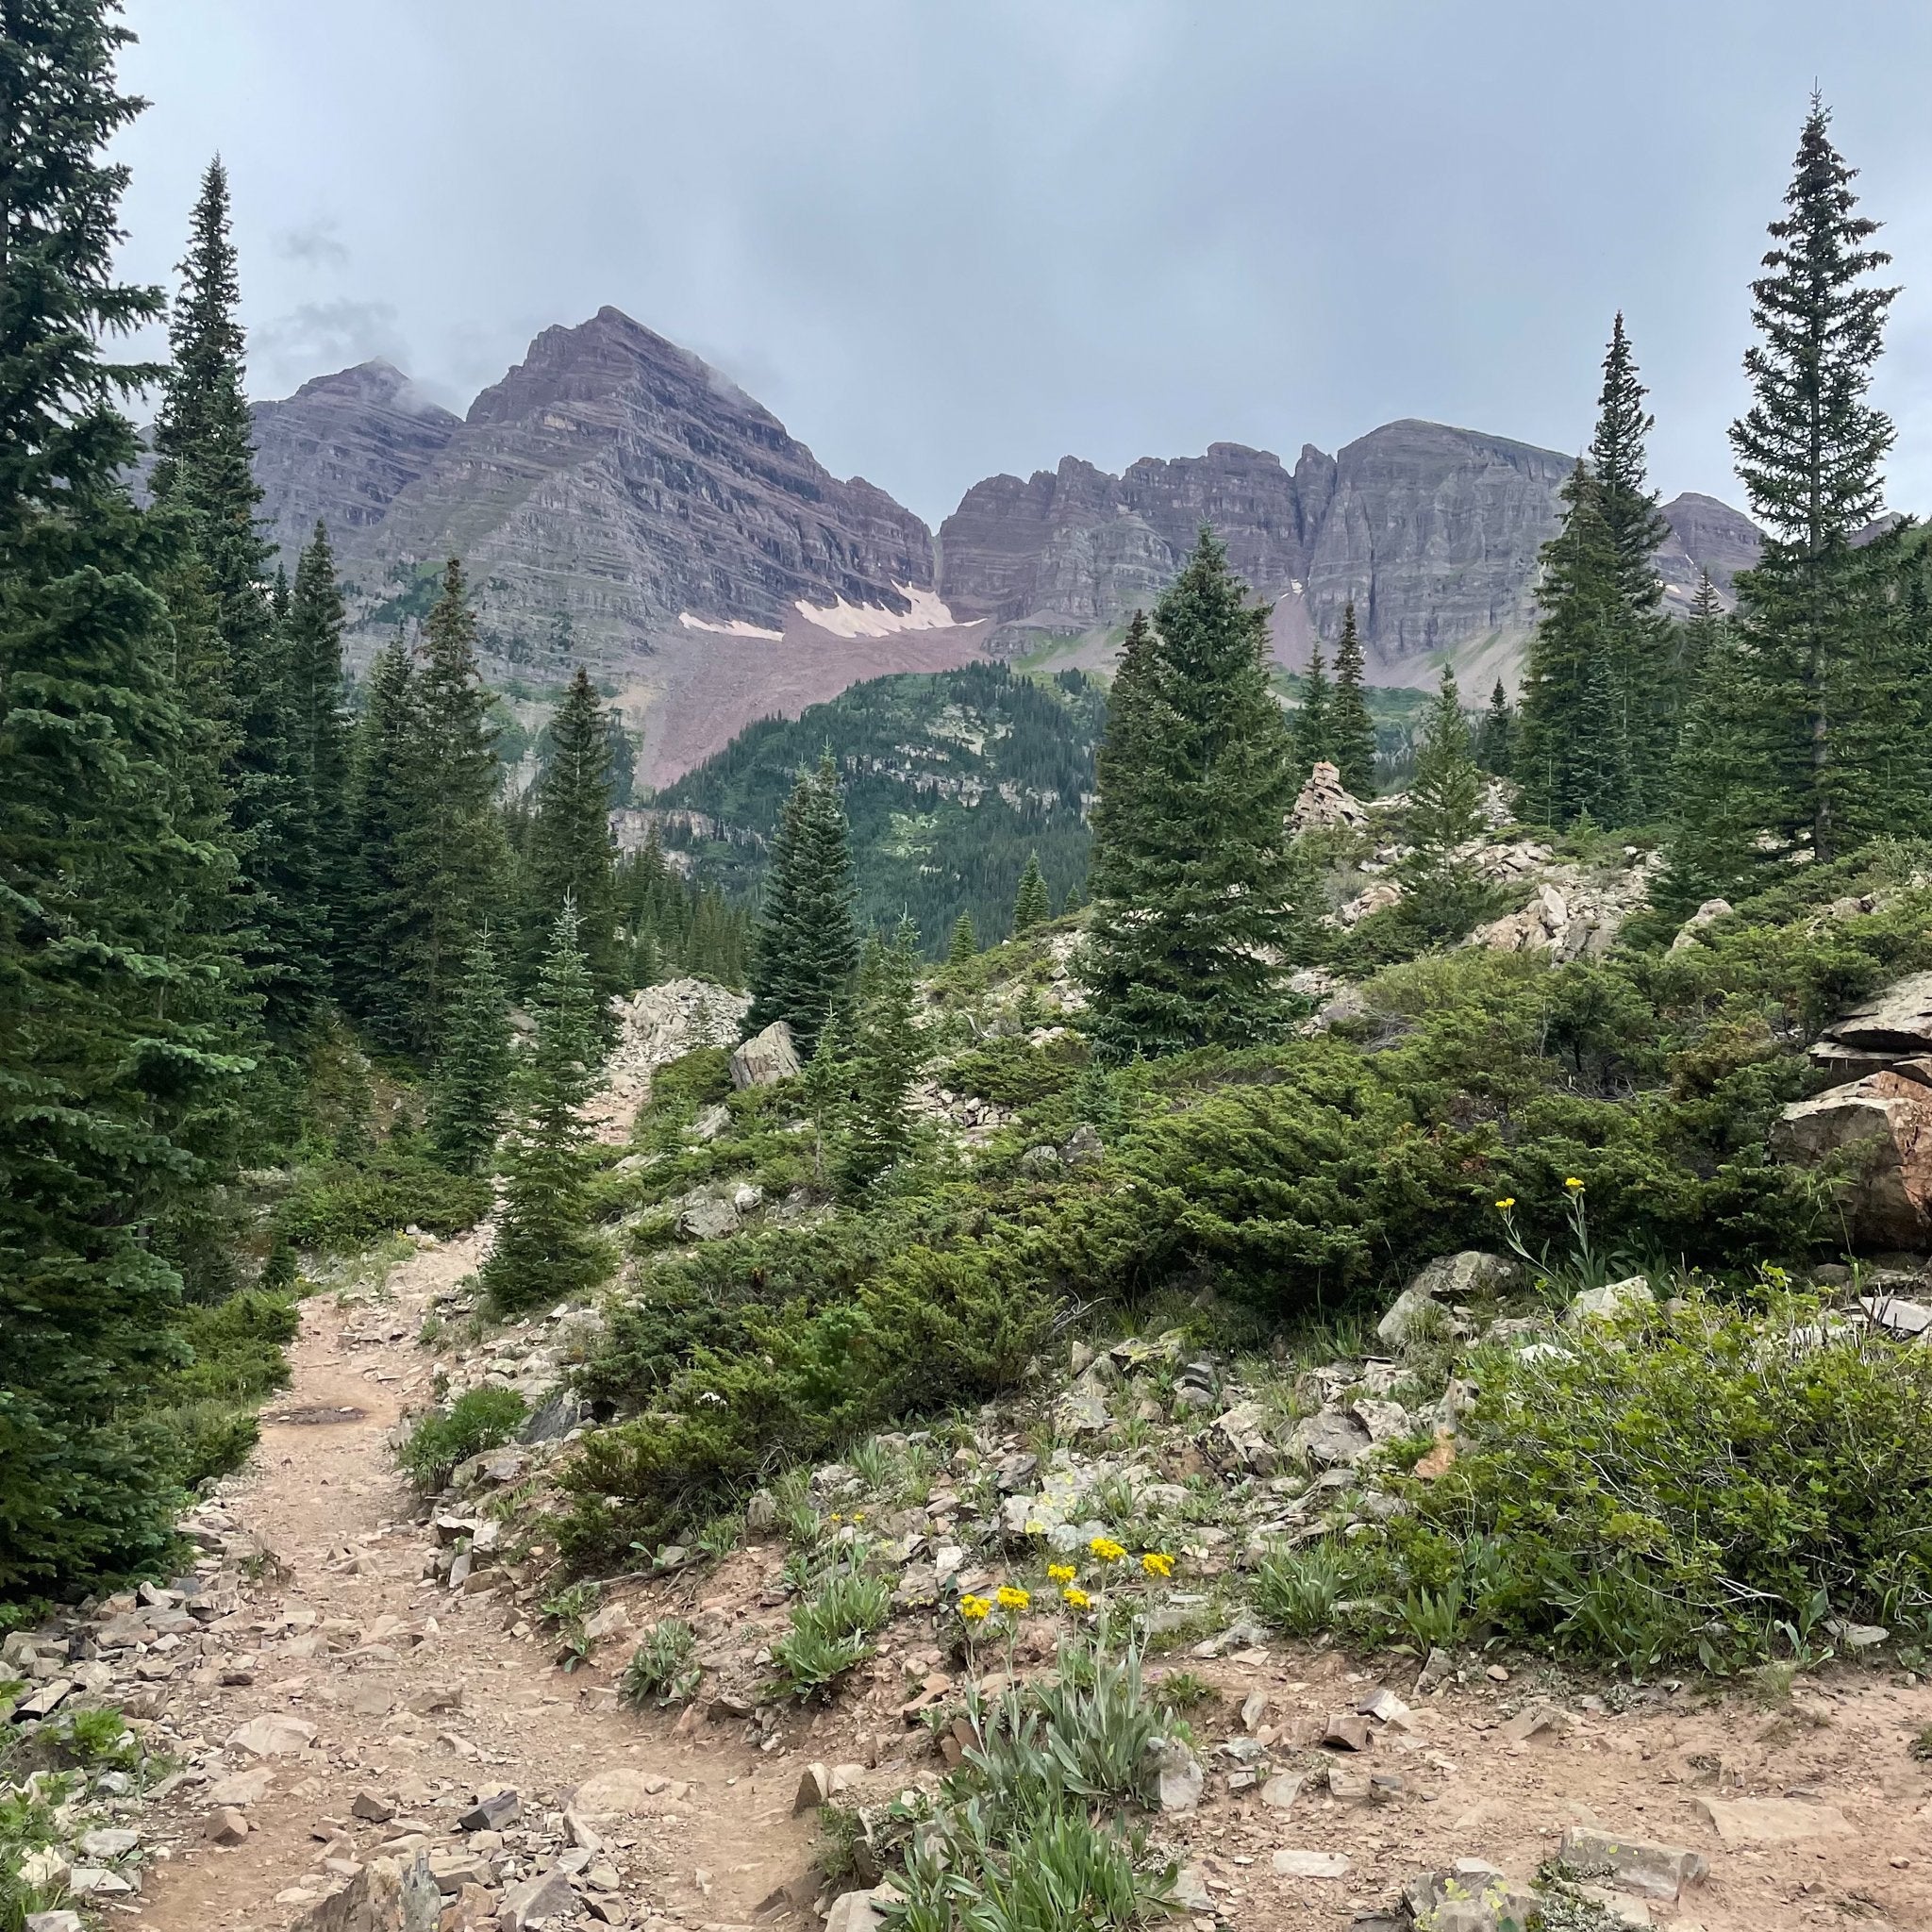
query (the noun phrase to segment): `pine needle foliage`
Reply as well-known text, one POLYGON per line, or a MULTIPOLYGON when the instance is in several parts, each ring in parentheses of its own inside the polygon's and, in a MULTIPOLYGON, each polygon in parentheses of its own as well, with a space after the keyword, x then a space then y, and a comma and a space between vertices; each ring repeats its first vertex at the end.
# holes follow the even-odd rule
POLYGON ((1051 899, 1040 866, 1039 854, 1030 852, 1017 887, 1012 922, 1013 936, 1020 937, 1047 923, 1052 917, 1051 899))
POLYGON ((453 1008, 446 1041, 437 1068, 427 1130, 438 1158, 457 1172, 473 1173, 489 1158, 501 1130, 511 1069, 508 1001, 493 946, 486 932, 474 939, 453 1008))
POLYGON ((756 1031, 782 1019, 790 1025, 802 1058, 808 1057, 826 1018, 848 1010, 860 951, 852 912, 854 890, 846 821, 835 766, 827 753, 813 770, 800 773, 781 817, 754 944, 751 975, 753 1004, 746 1024, 756 1031))
POLYGON ((537 1038, 512 1077, 513 1124, 507 1155, 507 1175, 495 1244, 481 1273, 481 1284, 493 1306, 508 1311, 582 1294, 603 1278, 610 1263, 606 1245, 592 1230, 590 1202, 589 1127, 578 1111, 595 1087, 602 1059, 596 997, 580 942, 575 908, 568 905, 558 915, 533 1001, 537 1038))
POLYGON ((1365 659, 1357 627, 1355 603, 1352 598, 1345 603, 1336 656, 1334 683, 1328 703, 1327 736, 1332 759, 1337 765, 1343 787, 1357 799, 1367 799, 1374 793, 1377 748, 1376 736, 1365 693, 1365 659))

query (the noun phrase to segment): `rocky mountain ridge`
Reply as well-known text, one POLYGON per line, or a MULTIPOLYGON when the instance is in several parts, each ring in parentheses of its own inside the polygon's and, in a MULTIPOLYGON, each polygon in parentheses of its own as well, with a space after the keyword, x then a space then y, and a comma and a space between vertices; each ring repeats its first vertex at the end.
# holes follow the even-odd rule
MULTIPOLYGON (((758 715, 795 711, 869 675, 1050 648, 1066 663, 1106 662, 1126 616, 1159 594, 1205 521, 1226 541, 1236 568, 1274 608, 1275 655, 1297 666, 1316 637, 1333 645, 1345 602, 1355 600, 1375 682, 1424 685, 1446 658, 1473 687, 1516 671, 1529 625, 1540 547, 1555 527, 1572 457, 1476 431, 1405 418, 1329 454, 1306 445, 1291 468, 1270 451, 1217 441, 1199 457, 1141 458, 1117 477, 1074 456, 1026 479, 1004 475, 974 483, 937 533, 864 477, 834 478, 774 416, 705 361, 608 307, 579 325, 545 328, 520 362, 458 416, 426 399, 401 371, 381 360, 312 379, 290 398, 254 406, 264 518, 288 560, 320 517, 330 525, 361 652, 427 608, 443 558, 468 560, 493 672, 556 681, 579 658, 603 668, 646 741, 649 783, 675 774, 758 715)), ((1705 567, 1724 591, 1757 549, 1749 520, 1710 498, 1687 494, 1665 508, 1674 534, 1658 558, 1674 604, 1687 604, 1705 567)))

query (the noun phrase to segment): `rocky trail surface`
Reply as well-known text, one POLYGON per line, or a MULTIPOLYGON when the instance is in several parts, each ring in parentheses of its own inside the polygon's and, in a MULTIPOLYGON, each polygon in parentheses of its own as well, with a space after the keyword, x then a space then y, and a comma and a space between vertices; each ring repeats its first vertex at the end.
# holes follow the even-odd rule
MULTIPOLYGON (((266 1410, 258 1453, 186 1523, 203 1555, 192 1574, 8 1641, 8 1664, 32 1683, 28 1724, 98 1698, 121 1704, 170 1772, 144 1795, 123 1773, 96 1776, 75 1810, 71 1888, 107 1922, 180 1932, 522 1932, 528 1926, 869 1928, 863 1871, 826 1887, 814 1874, 822 1798, 877 1819, 901 1792, 931 1794, 958 1750, 959 1620, 933 1588, 989 1590, 1022 1572, 1003 1521, 1064 1510, 1074 1528, 1097 1483, 1221 1442, 1239 1462, 1248 1405, 1207 1373, 1196 1416, 1143 1449, 1112 1447, 1110 1412, 1164 1428, 1147 1392, 1158 1344, 1075 1350, 1079 1377, 1056 1404, 1060 1441, 1041 1469, 1022 1414, 988 1407, 924 1494, 901 1496, 866 1533, 900 1570, 897 1615, 828 1707, 773 1701, 769 1647, 787 1622, 786 1545, 765 1509, 730 1555, 607 1584, 573 1651, 539 1607, 558 1583, 489 1507, 542 1477, 577 1417, 572 1397, 545 1405, 548 1436, 481 1457, 452 1497, 425 1505, 393 1465, 397 1426, 449 1387, 491 1379, 550 1396, 577 1316, 552 1312, 488 1332, 457 1323, 489 1235, 422 1241, 374 1288, 310 1297, 292 1355, 293 1385, 266 1410), (683 1708, 625 1708, 615 1686, 639 1631, 673 1612, 693 1624, 703 1685, 683 1708)), ((1492 1932, 1500 1909, 1559 1854, 1601 1889, 1594 1923, 1741 1932, 1842 1926, 1909 1932, 1932 1922, 1931 1686, 1907 1670, 1835 1664, 1752 1694, 1702 1682, 1589 1683, 1514 1656, 1352 1658, 1323 1643, 1283 1643, 1237 1610, 1238 1529, 1203 1530, 1187 1541, 1158 1609, 1191 1626, 1152 1669, 1192 1674, 1191 1742, 1164 1774, 1155 1836, 1179 1861, 1190 1926, 1492 1932)), ((632 1001, 598 1118, 600 1138, 624 1141, 656 1063, 734 1030, 739 1014, 691 981, 632 1001)), ((1338 1392, 1302 1428, 1311 1458, 1346 1464, 1322 1429, 1363 1434, 1389 1406, 1338 1392)), ((1010 1657, 1022 1674, 1050 1668, 1060 1624, 1036 1607, 1016 1621, 1010 1657)), ((845 1511, 859 1478, 837 1464, 815 1473, 813 1498, 845 1511)), ((1410 1292, 1457 1294, 1451 1260, 1410 1292)), ((54 1913, 34 1932, 75 1932, 54 1913)))

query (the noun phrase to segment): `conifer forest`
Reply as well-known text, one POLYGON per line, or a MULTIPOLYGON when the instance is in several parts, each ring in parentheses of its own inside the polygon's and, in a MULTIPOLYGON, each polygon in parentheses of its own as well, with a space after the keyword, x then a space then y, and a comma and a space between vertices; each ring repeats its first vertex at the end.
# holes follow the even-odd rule
MULTIPOLYGON (((0 1932, 775 1924, 833 1932, 1353 1925, 1358 1932, 1932 1924, 1932 549, 1887 467, 1932 425, 1874 398, 1903 285, 1931 277, 1822 93, 1793 104, 1790 169, 1737 296, 1744 400, 1724 455, 1757 529, 1734 570, 1667 518, 1636 301, 1567 350, 1595 415, 1550 476, 1517 636, 1396 675, 1388 584, 1366 571, 1287 593, 1257 555, 1236 491, 1171 548, 1149 507, 1152 462, 1091 528, 1061 536, 1060 572, 1115 570, 1132 594, 1057 627, 971 599, 967 503, 907 609, 810 590, 772 621, 688 611, 627 658, 565 594, 506 617, 528 583, 497 527, 375 558, 375 512, 324 514, 291 536, 244 303, 243 178, 210 156, 167 286, 127 278, 125 135, 144 108, 113 0, 0 0, 0 1932), (680 766, 640 696, 674 648, 856 666, 762 685, 680 766)), ((758 410, 758 464, 739 495, 694 483, 676 517, 724 580, 742 514, 759 570, 870 583, 840 491, 864 498, 866 541, 900 513, 814 469, 807 543, 758 491, 816 459, 758 410)), ((984 487, 977 514, 1072 489, 1068 468, 984 487)), ((727 439, 692 414, 676 448, 691 478, 727 439)))

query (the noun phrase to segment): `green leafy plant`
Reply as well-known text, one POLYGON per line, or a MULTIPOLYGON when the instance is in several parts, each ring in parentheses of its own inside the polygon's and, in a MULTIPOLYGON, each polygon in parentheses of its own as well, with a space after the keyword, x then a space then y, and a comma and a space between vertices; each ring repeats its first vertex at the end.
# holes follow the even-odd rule
POLYGON ((697 1693, 702 1673, 693 1660, 696 1639, 692 1625, 681 1619, 668 1616, 652 1624, 634 1650, 619 1684, 620 1700, 634 1708, 687 1703, 697 1693))
POLYGON ((1351 1568, 1340 1544, 1324 1540, 1297 1550, 1281 1552, 1264 1559, 1257 1573, 1254 1594, 1257 1610, 1271 1624, 1291 1636, 1314 1636, 1333 1627, 1337 1607, 1349 1584, 1351 1568))
POLYGON ((888 1622, 891 1607, 891 1586, 884 1577, 870 1575, 857 1568, 857 1552, 849 1564, 824 1576, 811 1595, 792 1606, 790 1629, 773 1644, 773 1660, 778 1671, 777 1689, 803 1701, 825 1695, 841 1677, 873 1654, 872 1637, 888 1622))
POLYGON ((527 1417, 527 1404, 516 1391, 485 1385, 467 1391, 453 1403, 447 1412, 423 1417, 397 1454, 398 1466, 422 1491, 441 1490, 458 1465, 471 1457, 508 1443, 527 1417))

